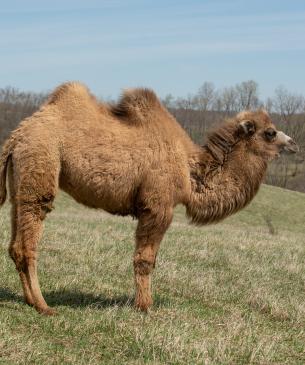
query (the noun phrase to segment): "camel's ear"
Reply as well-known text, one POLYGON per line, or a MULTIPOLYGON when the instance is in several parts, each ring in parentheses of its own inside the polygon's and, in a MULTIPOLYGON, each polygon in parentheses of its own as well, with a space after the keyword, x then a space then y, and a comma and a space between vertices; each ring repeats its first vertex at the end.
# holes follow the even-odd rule
POLYGON ((254 121, 250 120, 242 120, 239 124, 239 131, 240 131, 242 135, 248 136, 252 136, 255 132, 256 131, 256 127, 254 121))

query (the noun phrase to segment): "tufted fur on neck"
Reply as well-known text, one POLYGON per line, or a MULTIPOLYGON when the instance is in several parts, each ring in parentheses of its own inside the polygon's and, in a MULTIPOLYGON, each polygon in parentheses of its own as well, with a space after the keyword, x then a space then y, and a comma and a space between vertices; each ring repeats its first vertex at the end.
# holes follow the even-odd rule
POLYGON ((189 161, 191 185, 191 192, 189 201, 187 205, 187 214, 193 223, 200 224, 205 224, 219 221, 241 209, 249 203, 257 192, 265 174, 267 163, 261 158, 249 152, 247 148, 247 139, 242 136, 238 124, 234 121, 230 121, 225 124, 209 135, 207 142, 196 155, 192 156, 189 161))

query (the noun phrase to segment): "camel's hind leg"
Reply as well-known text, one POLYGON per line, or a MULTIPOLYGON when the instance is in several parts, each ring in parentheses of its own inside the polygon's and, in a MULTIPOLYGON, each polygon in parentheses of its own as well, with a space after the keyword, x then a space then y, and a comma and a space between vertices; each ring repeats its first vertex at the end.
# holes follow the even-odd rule
POLYGON ((22 285, 24 296, 26 303, 30 305, 34 305, 34 303, 31 292, 29 284, 27 278, 23 261, 23 255, 22 242, 19 233, 17 236, 17 219, 16 208, 14 202, 12 202, 11 220, 12 232, 12 236, 9 249, 9 253, 14 262, 15 262, 17 271, 18 271, 19 275, 22 285))
MULTIPOLYGON (((37 162, 35 166, 37 173, 25 174, 23 170, 27 165, 27 160, 21 165, 20 161, 14 159, 10 164, 8 173, 9 179, 12 208, 12 237, 9 252, 15 264, 20 277, 24 293, 25 300, 28 304, 32 305, 40 312, 46 314, 53 314, 53 310, 49 308, 42 295, 39 284, 37 274, 37 246, 42 234, 43 222, 46 215, 52 208, 52 203, 56 193, 58 184, 58 168, 48 170, 42 166, 37 162), (40 173, 43 167, 44 174, 40 173)), ((47 159, 42 162, 48 161, 47 159)))
POLYGON ((19 274, 22 285, 24 296, 26 303, 30 305, 34 305, 34 303, 28 281, 26 275, 24 271, 23 258, 22 242, 20 236, 18 233, 17 222, 16 199, 16 195, 15 188, 13 180, 13 173, 12 164, 10 160, 8 172, 10 199, 12 204, 11 211, 11 240, 9 248, 9 253, 16 265, 16 268, 19 274))
POLYGON ((16 264, 16 268, 19 273, 23 289, 26 302, 34 306, 40 313, 52 315, 55 311, 49 308, 42 295, 39 284, 37 273, 37 246, 42 234, 43 223, 42 222, 43 217, 40 204, 17 204, 16 208, 16 239, 12 243, 10 247, 10 254, 16 264))

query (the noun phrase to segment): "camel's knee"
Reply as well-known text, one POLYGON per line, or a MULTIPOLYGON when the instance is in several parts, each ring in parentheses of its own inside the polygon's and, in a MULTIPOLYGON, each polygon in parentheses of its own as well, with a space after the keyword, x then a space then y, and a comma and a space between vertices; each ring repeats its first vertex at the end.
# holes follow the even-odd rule
POLYGON ((55 198, 55 194, 46 192, 42 193, 32 194, 21 192, 18 197, 18 199, 14 202, 16 206, 15 210, 12 211, 13 215, 15 214, 17 218, 16 222, 19 230, 25 228, 25 230, 31 230, 34 226, 38 224, 45 219, 46 215, 54 209, 53 203, 55 198))
POLYGON ((135 255, 134 262, 134 270, 136 274, 141 275, 149 275, 152 271, 155 265, 155 259, 151 258, 150 259, 146 258, 143 258, 139 255, 135 255))
POLYGON ((144 245, 146 246, 138 247, 138 248, 135 253, 134 258, 134 269, 136 274, 143 275, 148 275, 151 273, 155 266, 156 257, 158 248, 158 245, 144 245))
POLYGON ((48 213, 52 211, 54 208, 53 204, 55 196, 51 194, 45 194, 38 199, 29 203, 22 204, 22 207, 20 211, 21 211, 24 219, 20 219, 26 221, 30 223, 30 221, 35 222, 39 221, 43 221, 48 213))
POLYGON ((39 201, 40 213, 39 215, 41 220, 44 220, 47 214, 47 213, 51 212, 54 208, 53 204, 55 196, 52 194, 45 194, 44 197, 43 195, 39 201))

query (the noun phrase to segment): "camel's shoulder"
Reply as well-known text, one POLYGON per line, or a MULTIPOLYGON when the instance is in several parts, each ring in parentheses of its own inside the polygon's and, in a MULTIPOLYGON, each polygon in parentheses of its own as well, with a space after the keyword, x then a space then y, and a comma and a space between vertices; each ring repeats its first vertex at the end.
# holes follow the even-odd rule
POLYGON ((125 90, 117 103, 110 106, 111 113, 115 116, 123 119, 131 124, 135 124, 140 125, 146 123, 150 121, 159 113, 167 113, 156 95, 153 90, 146 88, 135 88, 133 89, 127 89, 125 90))

